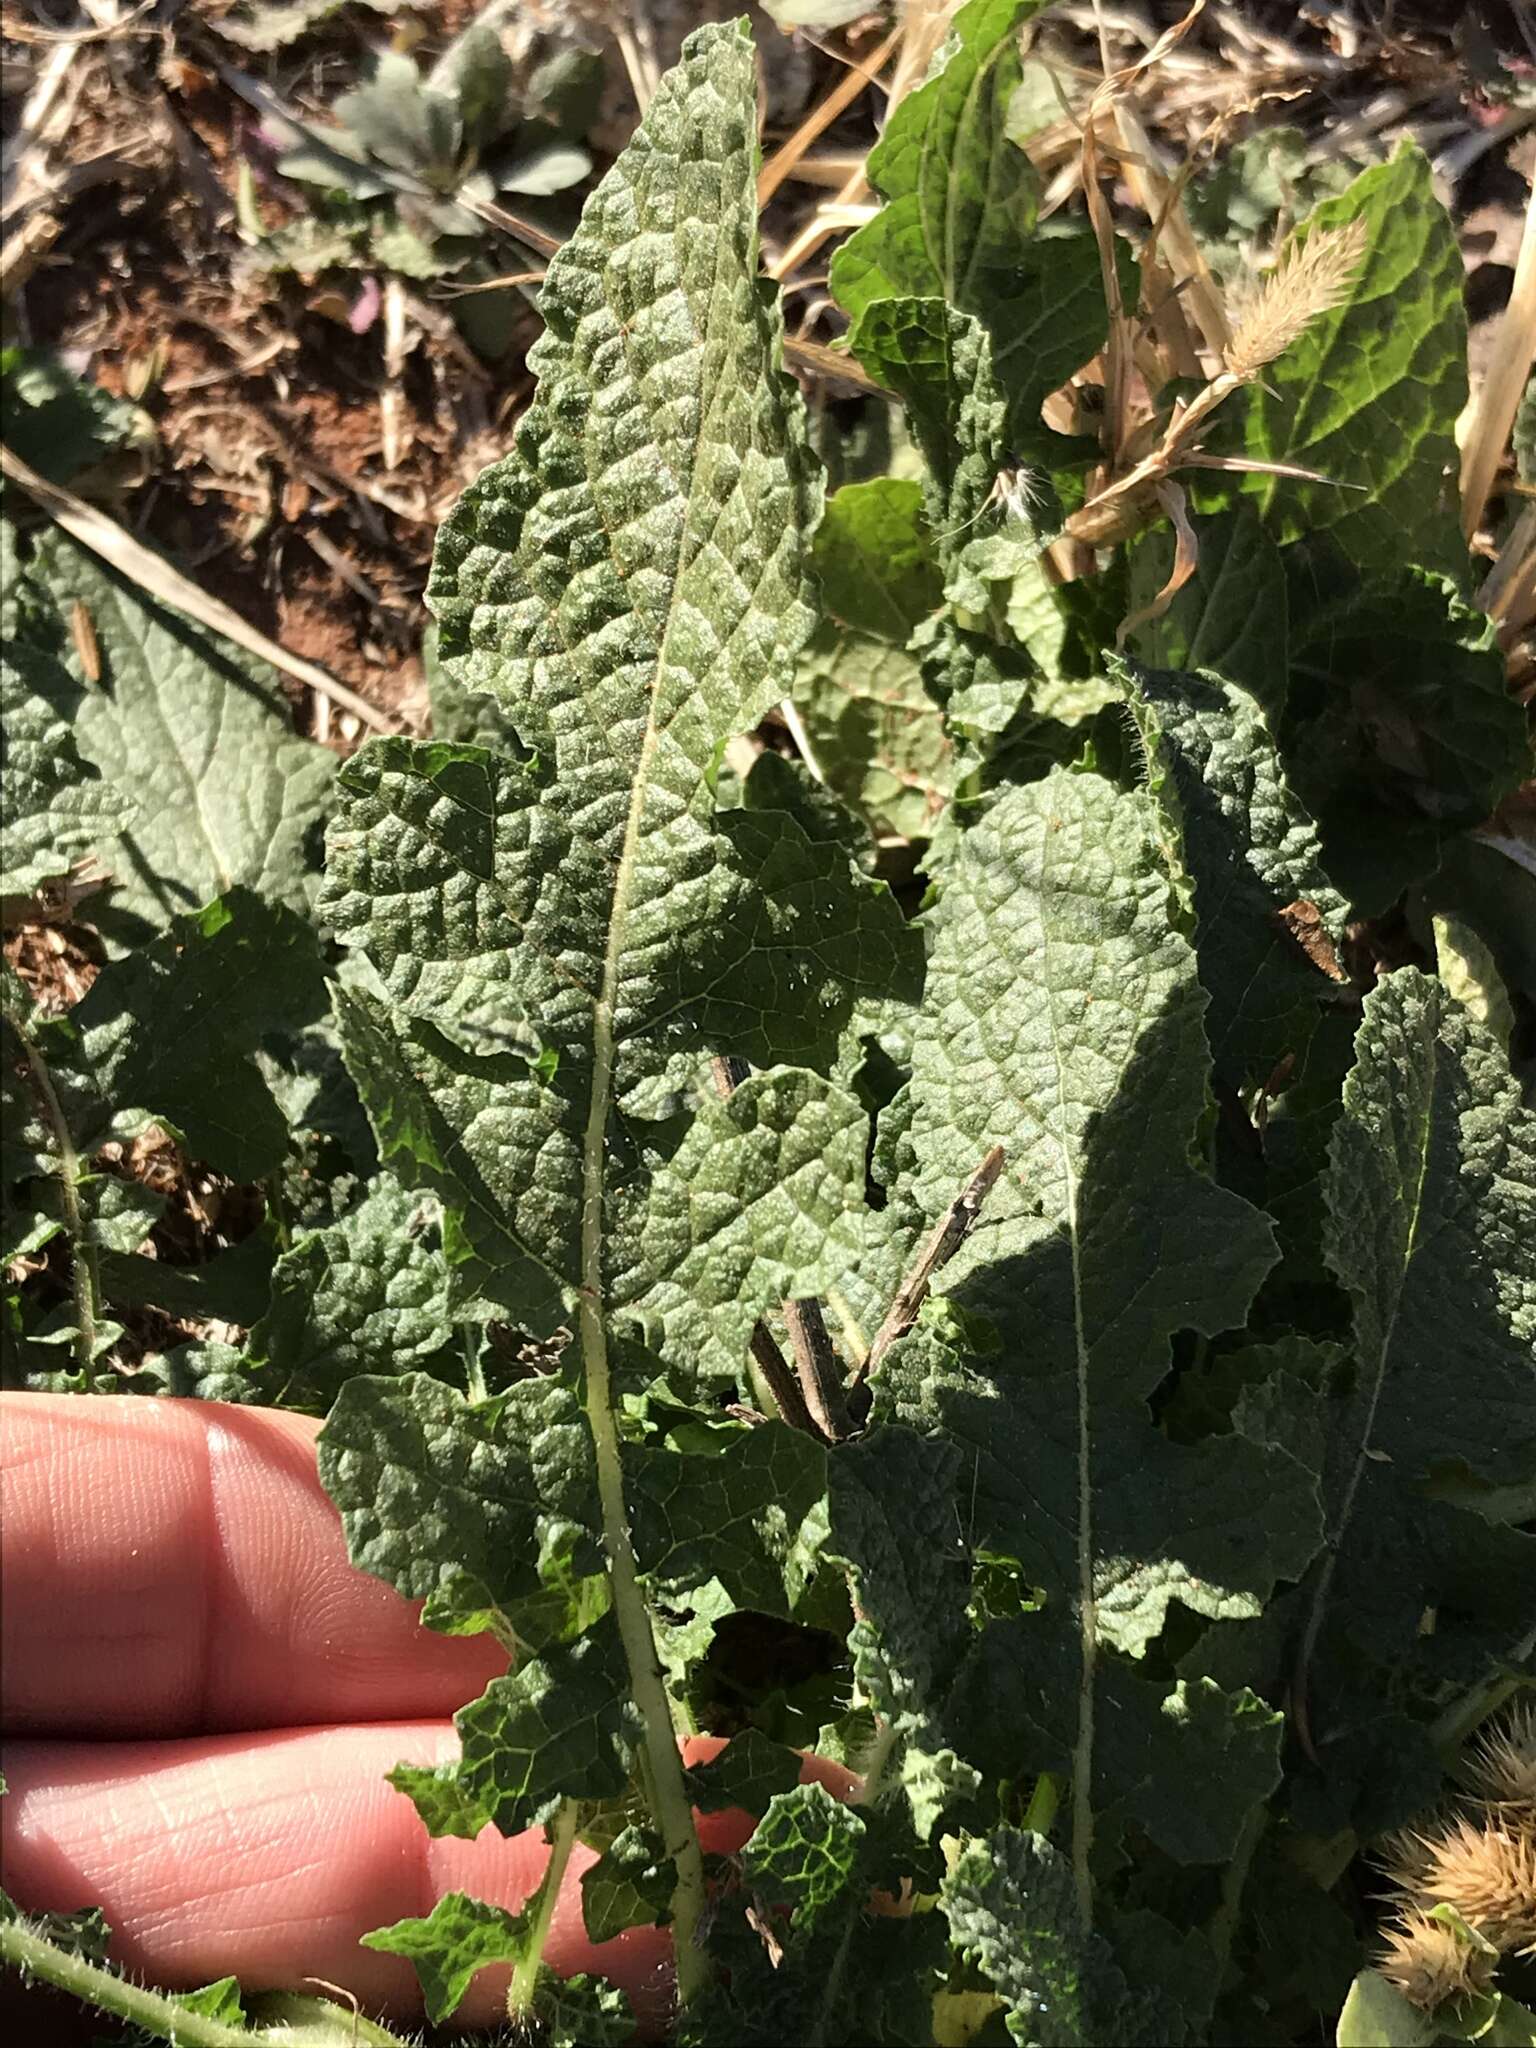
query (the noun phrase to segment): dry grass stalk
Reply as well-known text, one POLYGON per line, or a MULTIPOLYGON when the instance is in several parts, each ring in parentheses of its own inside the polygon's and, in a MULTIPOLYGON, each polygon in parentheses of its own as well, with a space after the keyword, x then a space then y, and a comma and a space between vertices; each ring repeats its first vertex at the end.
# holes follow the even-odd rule
POLYGON ((312 687, 377 731, 397 731, 397 723, 317 664, 302 659, 258 631, 225 604, 196 585, 97 508, 42 477, 9 448, 0 443, 0 471, 17 484, 65 530, 153 598, 181 612, 312 687))
POLYGON ((1418 2008, 1430 2013, 1449 2000, 1487 1990, 1492 1981, 1495 1958, 1476 1945, 1465 1941, 1454 1928, 1433 1919, 1418 1909, 1409 1909, 1398 1926, 1389 1929, 1376 1969, 1418 2008))
POLYGON ((1532 185, 1510 299, 1498 327, 1486 374, 1465 418, 1460 471, 1463 533, 1469 543, 1478 531, 1498 467, 1503 458, 1520 400, 1536 357, 1536 187, 1532 185))
MULTIPOLYGON (((765 163, 759 173, 757 190, 758 206, 764 206, 780 186, 792 174, 811 145, 878 74, 903 38, 904 28, 899 24, 864 58, 854 64, 765 163)), ((863 167, 861 161, 853 175, 863 178, 863 167)))
POLYGON ((1246 381, 1285 352, 1317 317, 1343 303, 1363 258, 1367 236, 1365 220, 1359 217, 1339 227, 1321 229, 1287 250, 1245 312, 1226 353, 1226 366, 1234 376, 1246 381))

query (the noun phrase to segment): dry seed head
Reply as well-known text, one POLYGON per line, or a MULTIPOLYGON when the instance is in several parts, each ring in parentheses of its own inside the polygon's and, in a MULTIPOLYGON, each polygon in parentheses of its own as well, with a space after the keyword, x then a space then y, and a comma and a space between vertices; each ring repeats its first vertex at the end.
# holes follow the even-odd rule
POLYGON ((1472 1779, 1479 1796, 1492 1805, 1522 1809, 1526 1828, 1536 1828, 1536 1705, 1522 1704, 1513 1708, 1500 1724, 1486 1730, 1468 1760, 1472 1779))
POLYGON ((1481 1825, 1467 1817, 1446 1822, 1435 1834, 1398 1836, 1389 1847, 1388 1873, 1407 1906, 1404 1917, 1446 1903, 1504 1953, 1536 1949, 1536 1832, 1504 1820, 1495 1811, 1481 1825))
POLYGON ((1281 355, 1319 315, 1343 303, 1363 256, 1367 234, 1364 218, 1357 218, 1339 227, 1316 230, 1303 245, 1292 247, 1272 271, 1244 313, 1227 354, 1227 367, 1234 376, 1247 379, 1281 355))
POLYGON ((1420 2010, 1433 2011, 1449 1999, 1488 1989, 1496 1959, 1461 1938, 1453 1927, 1434 1921, 1416 1907, 1405 1910, 1398 1924, 1386 1930, 1385 1944, 1376 1969, 1420 2010))

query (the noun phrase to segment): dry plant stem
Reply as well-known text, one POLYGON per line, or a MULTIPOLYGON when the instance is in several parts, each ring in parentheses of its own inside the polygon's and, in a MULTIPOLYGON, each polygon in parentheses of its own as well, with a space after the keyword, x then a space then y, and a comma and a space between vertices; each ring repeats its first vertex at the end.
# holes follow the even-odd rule
POLYGON ((1528 204, 1510 300, 1501 319, 1485 379, 1473 404, 1462 450, 1460 481, 1464 537, 1470 542, 1480 526, 1493 480, 1507 445, 1510 432, 1536 353, 1536 189, 1534 185, 1528 204))
POLYGON ((90 1244, 80 1197, 80 1162, 48 1067, 25 1031, 17 1030, 37 1092, 58 1148, 60 1193, 69 1244, 77 1328, 73 1349, 88 1390, 92 1387, 98 1327, 99 1264, 95 1247, 90 1244))
POLYGON ((765 1323, 759 1321, 754 1327, 749 1342, 752 1357, 763 1377, 783 1420, 791 1426, 813 1437, 819 1434, 805 1401, 798 1381, 765 1323))
POLYGON ((1162 255, 1176 283, 1183 287, 1182 302, 1192 314, 1206 347, 1218 361, 1223 359, 1232 336, 1219 290, 1190 227, 1182 203, 1182 190, 1188 174, 1169 179, 1157 163, 1155 148, 1129 98, 1116 100, 1114 113, 1127 179, 1139 204, 1153 223, 1152 246, 1162 255))
POLYGON ((1005 1163, 1005 1150, 1000 1144, 992 1148, 934 1228, 897 1291, 894 1300, 854 1378, 855 1384, 873 1374, 892 1345, 913 1326, 936 1274, 957 1251, 974 1224, 1005 1163))
POLYGON ((524 2021, 532 2009, 545 1947, 576 1835, 579 1809, 576 1801, 566 1799, 549 1826, 550 1854, 532 1906, 532 1917, 526 1949, 514 1967, 507 1998, 507 2014, 514 2025, 524 2021))
MULTIPOLYGON (((869 55, 850 69, 763 166, 758 177, 757 195, 759 206, 765 205, 796 166, 808 148, 877 75, 901 39, 905 31, 898 24, 869 55)), ((863 176, 861 164, 856 175, 863 176)))
POLYGON ((298 657, 263 635, 227 606, 197 586, 98 509, 42 477, 11 450, 0 443, 0 472, 23 488, 58 525, 149 594, 308 685, 379 732, 394 732, 396 723, 318 665, 298 657))
POLYGON ((813 1298, 784 1301, 784 1319, 795 1356, 800 1387, 818 1434, 831 1444, 849 1435, 851 1426, 847 1410, 841 1367, 827 1330, 820 1303, 813 1298))

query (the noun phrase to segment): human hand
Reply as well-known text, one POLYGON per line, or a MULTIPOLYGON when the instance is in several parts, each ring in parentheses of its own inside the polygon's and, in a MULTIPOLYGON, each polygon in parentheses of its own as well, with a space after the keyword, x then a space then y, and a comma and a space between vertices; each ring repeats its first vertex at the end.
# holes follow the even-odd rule
MULTIPOLYGON (((403 1958, 358 1947, 359 1936, 461 1890, 515 1910, 538 1883, 548 1851, 542 1833, 433 1841, 384 1774, 398 1762, 437 1763, 457 1750, 450 1715, 507 1665, 490 1639, 438 1637, 418 1626, 416 1609, 349 1564, 338 1517, 317 1481, 312 1420, 273 1411, 167 1399, 0 1396, 5 1539, 0 1580, 0 1712, 9 1795, 0 1802, 4 1887, 31 1911, 102 1907, 113 1930, 112 1959, 172 1990, 235 1974, 249 1990, 301 1987, 308 1978, 347 1988, 371 2011, 412 2019, 422 2010, 412 1967, 403 1958)), ((664 2010, 670 1964, 667 1936, 645 1927, 594 1948, 584 1937, 578 1880, 595 1855, 577 1845, 555 1914, 545 1958, 559 1972, 594 1971, 625 1987, 642 2015, 664 2010)), ((457 2019, 483 2025, 503 2016, 507 1971, 490 1968, 476 1977, 457 2019)), ((745 1814, 700 1816, 705 1848, 729 1853, 751 1832, 745 1814)))

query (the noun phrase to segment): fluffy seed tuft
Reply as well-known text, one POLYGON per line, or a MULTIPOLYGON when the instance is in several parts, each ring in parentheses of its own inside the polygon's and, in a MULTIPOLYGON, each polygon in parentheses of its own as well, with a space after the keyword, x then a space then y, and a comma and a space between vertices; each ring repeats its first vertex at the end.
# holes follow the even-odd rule
POLYGON ((1492 1982, 1494 1959, 1484 1950, 1464 1940, 1454 1928, 1433 1919, 1417 1908, 1408 1908, 1397 1924, 1386 1930, 1385 1945, 1376 1965, 1380 1973, 1418 2008, 1430 2013, 1448 2000, 1486 1990, 1492 1982))
POLYGON ((1526 1951, 1536 1945, 1536 1835, 1491 1813, 1480 1824, 1464 1817, 1449 1821, 1433 1833, 1399 1836, 1390 1846, 1387 1870, 1409 1913, 1446 1904, 1502 1952, 1526 1951))
POLYGON ((1318 316, 1343 302, 1364 254, 1366 222, 1360 217, 1337 228, 1317 230, 1303 245, 1290 249, 1266 280, 1245 313, 1227 352, 1227 367, 1234 376, 1248 379, 1283 353, 1318 316))
POLYGON ((1512 1709, 1502 1722, 1486 1731, 1468 1760, 1474 1785, 1482 1799, 1495 1807, 1521 1810, 1525 1827, 1536 1830, 1536 1705, 1522 1704, 1512 1709))

